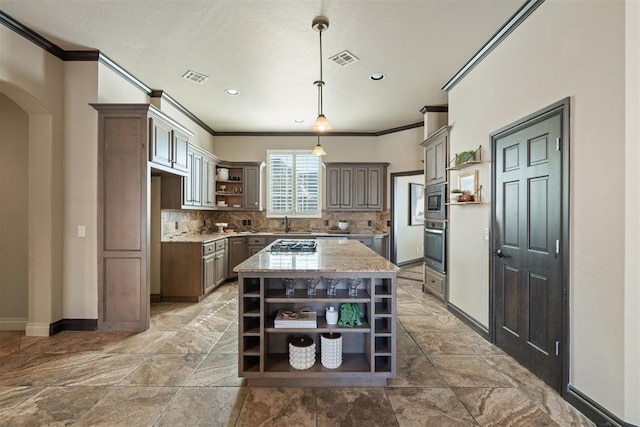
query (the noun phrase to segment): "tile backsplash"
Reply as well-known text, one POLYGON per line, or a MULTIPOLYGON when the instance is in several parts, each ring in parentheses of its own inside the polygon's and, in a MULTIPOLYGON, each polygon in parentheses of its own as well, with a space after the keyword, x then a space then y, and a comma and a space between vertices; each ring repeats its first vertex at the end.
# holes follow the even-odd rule
MULTIPOLYGON (((266 231, 271 232, 284 231, 284 226, 281 218, 266 218, 266 212, 238 211, 161 210, 162 234, 169 235, 188 233, 197 233, 207 230, 216 230, 215 223, 221 222, 229 224, 227 228, 237 231, 266 231)), ((323 212, 322 218, 289 218, 289 224, 293 231, 323 230, 333 226, 337 226, 338 220, 348 220, 351 229, 362 230, 374 230, 388 232, 387 222, 390 218, 390 210, 379 212, 323 212)))

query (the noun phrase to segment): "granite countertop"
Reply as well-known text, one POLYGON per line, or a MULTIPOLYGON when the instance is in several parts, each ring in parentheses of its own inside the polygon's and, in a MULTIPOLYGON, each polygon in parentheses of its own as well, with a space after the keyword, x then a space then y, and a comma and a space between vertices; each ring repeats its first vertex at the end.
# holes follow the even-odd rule
POLYGON ((389 261, 355 240, 318 240, 317 245, 317 251, 309 253, 294 253, 270 252, 267 247, 235 267, 233 271, 240 272, 346 272, 396 272, 400 269, 389 261))
POLYGON ((276 236, 283 238, 310 238, 330 236, 333 237, 380 237, 387 236, 388 233, 376 230, 355 230, 348 233, 331 233, 327 231, 291 231, 287 233, 278 231, 274 232, 259 231, 253 232, 195 233, 186 233, 163 237, 161 242, 202 243, 206 243, 229 237, 242 236, 276 236))

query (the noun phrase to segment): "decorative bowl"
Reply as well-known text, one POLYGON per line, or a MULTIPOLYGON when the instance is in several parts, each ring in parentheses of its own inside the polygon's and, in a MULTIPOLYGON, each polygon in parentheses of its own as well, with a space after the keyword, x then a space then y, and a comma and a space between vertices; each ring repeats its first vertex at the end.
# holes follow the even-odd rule
POLYGON ((338 228, 341 230, 346 230, 348 227, 348 222, 344 221, 339 221, 338 224, 338 228))

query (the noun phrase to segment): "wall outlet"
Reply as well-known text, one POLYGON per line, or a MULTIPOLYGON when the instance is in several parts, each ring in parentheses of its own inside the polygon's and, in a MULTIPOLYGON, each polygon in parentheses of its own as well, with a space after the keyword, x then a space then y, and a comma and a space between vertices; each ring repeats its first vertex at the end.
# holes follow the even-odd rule
POLYGON ((487 242, 489 239, 489 230, 490 229, 486 228, 484 230, 484 238, 487 242))
POLYGON ((329 220, 324 220, 323 222, 324 226, 329 226, 329 220))
POLYGON ((367 222, 368 227, 371 227, 372 226, 372 222, 373 221, 369 220, 367 222))
POLYGON ((178 227, 178 223, 176 220, 175 224, 175 228, 177 231, 178 227))
POLYGON ((78 237, 85 237, 86 233, 86 230, 84 225, 78 225, 77 232, 78 237))

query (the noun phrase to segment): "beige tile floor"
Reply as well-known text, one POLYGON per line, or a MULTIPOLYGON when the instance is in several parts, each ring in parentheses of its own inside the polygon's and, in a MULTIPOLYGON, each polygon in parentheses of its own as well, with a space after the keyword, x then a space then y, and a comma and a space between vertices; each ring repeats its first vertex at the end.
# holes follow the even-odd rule
POLYGON ((152 304, 151 329, 142 333, 104 332, 64 332, 52 337, 25 337, 21 332, 0 332, 0 426, 32 426, 51 425, 100 426, 438 426, 580 426, 593 424, 567 403, 556 393, 499 349, 485 341, 448 312, 435 298, 421 292, 419 268, 404 269, 398 281, 398 377, 390 380, 387 388, 249 388, 237 375, 237 283, 227 283, 198 304, 166 303, 152 304))

